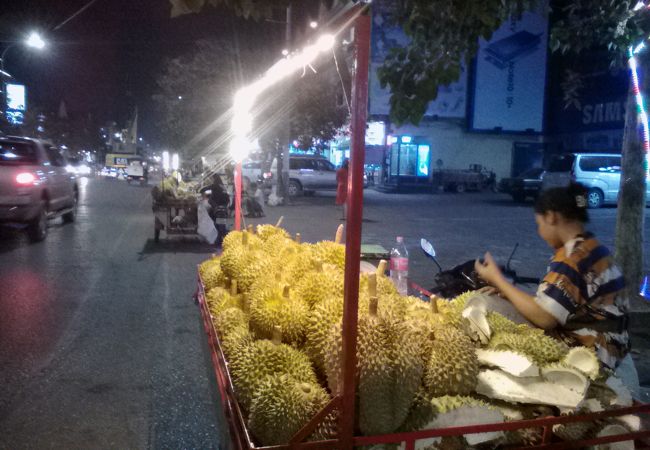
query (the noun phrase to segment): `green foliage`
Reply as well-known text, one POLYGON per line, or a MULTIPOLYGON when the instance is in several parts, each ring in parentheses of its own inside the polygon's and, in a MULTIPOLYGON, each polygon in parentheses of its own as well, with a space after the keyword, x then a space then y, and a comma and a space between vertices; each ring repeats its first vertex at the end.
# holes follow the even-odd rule
POLYGON ((650 32, 650 14, 647 9, 637 12, 632 11, 638 0, 618 0, 614 1, 592 0, 572 0, 568 2, 559 2, 554 9, 553 26, 551 31, 550 46, 552 51, 575 54, 600 48, 607 48, 612 54, 612 63, 620 65, 626 58, 628 48, 642 41, 650 32))
POLYGON ((425 113, 428 103, 437 98, 439 86, 447 85, 457 80, 461 73, 461 61, 469 62, 477 53, 479 38, 489 39, 502 22, 513 15, 519 15, 535 4, 535 0, 483 0, 479 2, 462 0, 404 0, 394 19, 404 30, 411 41, 407 47, 392 49, 378 73, 381 84, 391 89, 391 119, 398 124, 409 122, 417 124, 425 113))

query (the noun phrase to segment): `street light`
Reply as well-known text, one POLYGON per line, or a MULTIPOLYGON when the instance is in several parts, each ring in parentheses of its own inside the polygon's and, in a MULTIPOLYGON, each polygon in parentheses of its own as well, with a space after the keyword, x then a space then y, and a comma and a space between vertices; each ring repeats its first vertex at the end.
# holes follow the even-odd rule
MULTIPOLYGON (((42 38, 39 33, 33 31, 27 38, 23 43, 28 47, 33 48, 40 50, 45 49, 46 43, 42 38)), ((4 68, 5 56, 10 48, 12 48, 19 43, 12 43, 7 46, 4 50, 0 56, 0 71, 5 75, 4 68)))
POLYGON ((42 50, 46 45, 45 41, 42 38, 39 33, 35 32, 32 32, 28 37, 26 41, 25 42, 27 46, 38 49, 38 50, 42 50))

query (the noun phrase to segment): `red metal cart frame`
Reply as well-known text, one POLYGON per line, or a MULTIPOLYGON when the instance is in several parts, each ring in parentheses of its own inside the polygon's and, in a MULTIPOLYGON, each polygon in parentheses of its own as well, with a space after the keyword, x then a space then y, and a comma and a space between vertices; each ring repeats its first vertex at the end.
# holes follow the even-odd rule
POLYGON ((590 414, 560 417, 552 417, 492 424, 457 427, 373 436, 355 436, 356 347, 357 339, 359 272, 363 207, 363 174, 368 96, 368 77, 370 42, 370 21, 367 4, 357 4, 348 10, 345 23, 354 26, 354 38, 356 49, 356 70, 353 81, 351 131, 351 147, 346 225, 346 263, 344 289, 343 339, 343 390, 341 396, 335 398, 285 445, 269 447, 256 447, 247 429, 244 417, 236 399, 226 360, 207 305, 200 276, 197 297, 208 339, 223 410, 230 430, 233 447, 237 450, 332 449, 350 450, 355 446, 405 442, 405 450, 413 450, 418 439, 530 428, 544 428, 542 444, 527 448, 550 449, 576 448, 599 444, 635 440, 638 449, 650 447, 643 439, 650 438, 650 430, 572 442, 552 442, 552 425, 562 423, 583 422, 629 414, 646 414, 650 412, 650 404, 637 404, 632 407, 590 414), (312 432, 321 420, 335 407, 339 412, 339 430, 337 439, 328 441, 303 442, 312 432))

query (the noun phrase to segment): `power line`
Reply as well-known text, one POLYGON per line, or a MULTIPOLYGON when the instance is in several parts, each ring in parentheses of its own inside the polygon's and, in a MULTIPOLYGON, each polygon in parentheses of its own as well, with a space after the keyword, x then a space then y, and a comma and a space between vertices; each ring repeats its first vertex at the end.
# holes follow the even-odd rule
POLYGON ((89 2, 80 9, 54 28, 53 31, 55 31, 59 29, 67 23, 83 12, 95 3, 98 0, 90 0, 89 2))

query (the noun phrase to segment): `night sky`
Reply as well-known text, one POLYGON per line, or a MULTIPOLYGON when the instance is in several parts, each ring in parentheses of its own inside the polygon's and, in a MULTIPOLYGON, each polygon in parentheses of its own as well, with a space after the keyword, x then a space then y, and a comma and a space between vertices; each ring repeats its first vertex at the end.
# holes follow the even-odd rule
POLYGON ((92 114, 103 121, 115 120, 119 123, 127 119, 137 104, 140 116, 140 134, 149 142, 156 142, 154 103, 150 99, 156 88, 155 79, 166 57, 172 57, 191 51, 192 45, 197 39, 209 37, 232 38, 236 31, 241 39, 258 39, 263 33, 263 41, 270 51, 280 51, 284 34, 284 25, 276 23, 256 23, 237 18, 229 11, 224 9, 207 8, 201 13, 170 19, 171 6, 168 0, 97 0, 92 6, 59 29, 54 28, 86 4, 89 0, 32 0, 0 1, 0 38, 3 50, 8 42, 19 40, 31 29, 41 29, 49 45, 43 53, 18 46, 11 48, 6 55, 5 69, 19 81, 28 85, 28 105, 39 105, 55 112, 61 100, 65 100, 69 114, 92 114))

